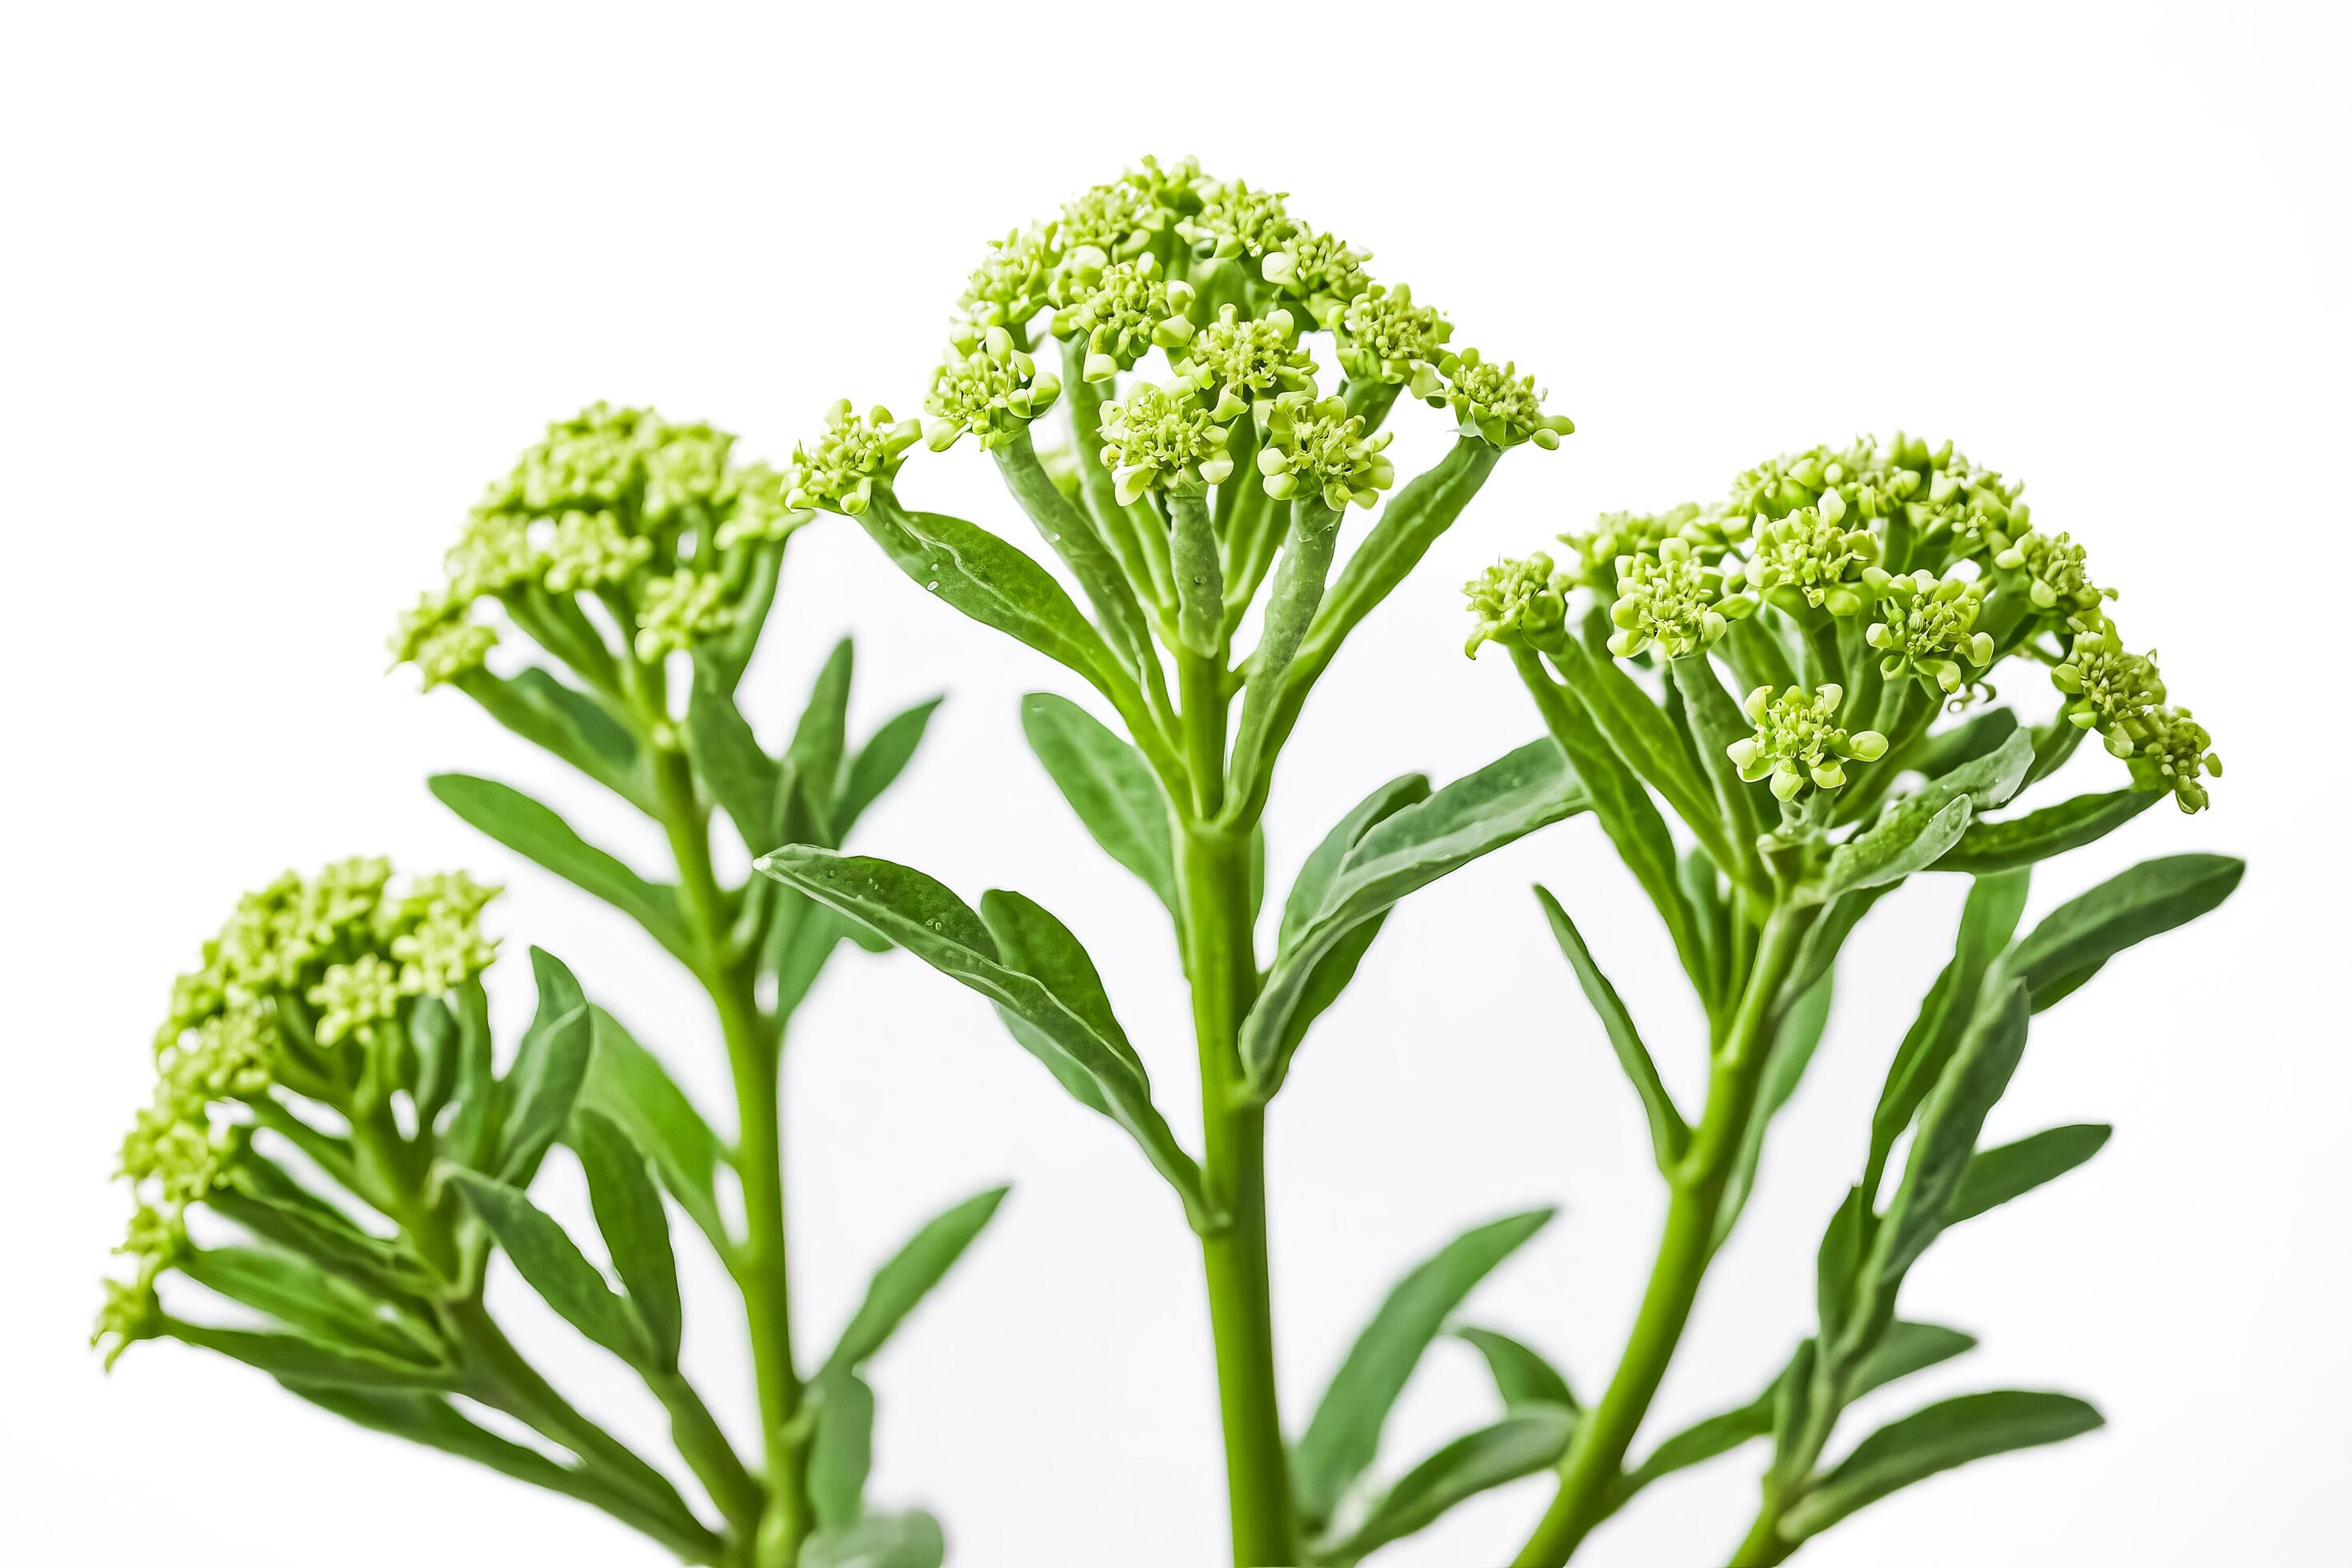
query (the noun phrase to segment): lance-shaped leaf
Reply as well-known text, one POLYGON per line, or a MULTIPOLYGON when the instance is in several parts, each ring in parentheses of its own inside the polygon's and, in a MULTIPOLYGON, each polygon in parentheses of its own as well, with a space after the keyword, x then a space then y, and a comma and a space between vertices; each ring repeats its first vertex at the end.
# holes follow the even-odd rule
POLYGON ((1474 1286, 1553 1216, 1549 1207, 1505 1217, 1466 1232, 1407 1274, 1390 1293, 1334 1374, 1295 1451, 1292 1482, 1299 1510, 1311 1521, 1328 1521, 1347 1487, 1371 1465, 1389 1413, 1427 1347, 1474 1286))
POLYGON ((2023 1194, 2085 1163, 2106 1144, 2113 1128, 2099 1124, 2074 1124, 2054 1127, 2011 1143, 1975 1152, 1946 1212, 1946 1226, 1955 1225, 2023 1194))
POLYGON ((1301 1006, 1318 965, 1351 930, 1392 907, 1402 897, 1479 857, 1573 813, 1585 804, 1578 781, 1553 743, 1539 740, 1388 816, 1370 828, 1343 856, 1312 917, 1301 923, 1295 943, 1277 956, 1242 1028, 1239 1048, 1254 1097, 1263 1100, 1276 1091, 1288 1067, 1284 1041, 1296 1045, 1290 1016, 1301 1006))
POLYGON ((593 1026, 586 1001, 572 973, 553 956, 534 946, 530 953, 539 998, 537 1015, 520 1045, 512 1069, 501 1089, 508 1110, 499 1142, 498 1179, 519 1188, 528 1188, 545 1154, 568 1122, 593 1056, 593 1026))
POLYGON ((480 668, 459 675, 456 684, 502 725, 556 756, 649 815, 657 809, 638 742, 625 726, 596 700, 537 666, 528 667, 509 679, 480 668))
POLYGON ((991 1001, 1026 1026, 1015 1038, 1047 1064, 1076 1096, 1124 1126, 1181 1198, 1194 1225, 1210 1223, 1197 1164, 1182 1149, 1150 1100, 1149 1081, 1140 1060, 1099 1001, 1099 981, 1085 987, 1072 979, 1079 962, 1089 975, 1093 966, 1065 929, 1032 901, 1009 893, 992 896, 988 921, 932 878, 896 863, 798 845, 761 858, 757 868, 866 926, 991 1001))
POLYGON ((944 1535, 935 1517, 919 1510, 864 1517, 852 1526, 817 1531, 803 1543, 798 1559, 799 1568, 941 1568, 945 1552, 944 1535))
POLYGON ((820 1530, 846 1531, 863 1517, 863 1491, 871 1468, 875 1401, 871 1388, 850 1370, 829 1366, 812 1384, 816 1411, 807 1463, 807 1487, 820 1530))
POLYGON ((280 1379, 283 1386, 297 1395, 354 1424, 478 1463, 499 1473, 572 1496, 593 1496, 596 1489, 578 1472, 536 1450, 493 1435, 467 1418, 443 1395, 430 1392, 365 1389, 280 1379))
MULTIPOLYGON (((1072 570, 1101 625, 1130 667, 1139 673, 1158 660, 1150 628, 1129 580, 1084 510, 1056 487, 1038 458, 1025 427, 994 450, 999 468, 1009 489, 1047 542, 1072 570)), ((1083 468, 1100 469, 1098 464, 1082 464, 1083 468)))
POLYGON ((174 1264, 180 1273, 228 1300, 276 1319, 316 1342, 420 1364, 436 1364, 442 1357, 436 1337, 424 1321, 394 1307, 386 1298, 362 1289, 294 1254, 268 1247, 190 1247, 174 1264))
POLYGON ((1823 902, 1848 891, 1892 882, 1933 865, 1959 841, 1973 815, 2005 804, 2022 784, 2032 759, 2032 739, 2023 731, 2012 730, 1995 749, 1937 774, 1916 791, 1889 804, 1877 821, 1832 851, 1816 895, 1823 902))
POLYGON ((1973 821, 1956 846, 1935 864, 1934 869, 1979 875, 2025 866, 2095 842, 2140 814, 2163 796, 2162 791, 2127 789, 2099 795, 2085 795, 2001 822, 1973 821))
POLYGON ((279 1378, 315 1386, 381 1389, 446 1389, 457 1386, 458 1375, 454 1365, 426 1363, 291 1331, 260 1331, 216 1327, 165 1318, 162 1331, 165 1336, 230 1357, 279 1378))
POLYGON ((1375 789, 1335 824, 1303 863, 1286 899, 1277 937, 1277 952, 1295 950, 1304 932, 1313 923, 1349 855, 1368 831, 1404 808, 1426 799, 1433 791, 1425 776, 1414 773, 1393 779, 1375 789))
POLYGON ((698 665, 682 731, 696 773, 730 820, 750 853, 757 854, 772 846, 783 829, 780 765, 761 746, 752 729, 716 674, 698 665))
POLYGON ((501 844, 630 915, 672 953, 689 963, 695 962, 693 944, 684 926, 674 889, 648 881, 614 857, 586 843, 554 810, 508 785, 464 774, 437 774, 427 781, 434 795, 467 823, 501 844))
POLYGON ((1761 1081, 1727 1184, 1712 1246, 1719 1247, 1730 1235, 1753 1189, 1769 1126, 1797 1089, 1822 1037, 1833 998, 1834 972, 1824 972, 1784 1009, 1775 1027, 1761 1081))
POLYGON ((2243 862, 2233 858, 2190 853, 2143 862, 2054 910, 2022 941, 2006 963, 2006 972, 2026 983, 2037 1011, 2070 992, 2117 953, 2144 940, 2176 928, 2218 907, 2237 886, 2244 871, 2243 862))
POLYGON ((1618 993, 1599 968, 1582 937, 1560 904, 1547 889, 1538 885, 1535 890, 1559 945, 1572 966, 1580 988, 1601 1022, 1621 1067, 1640 1097, 1648 1122, 1654 1163, 1662 1173, 1669 1173, 1688 1145, 1689 1129, 1663 1083, 1653 1060, 1618 993))
POLYGON ((609 1117, 648 1155, 663 1184, 724 1257, 731 1247, 717 1199, 719 1172, 727 1160, 720 1139, 658 1061, 606 1012, 591 1007, 593 1058, 577 1105, 609 1117))
MULTIPOLYGON (((1649 788, 1655 791, 1700 841, 1712 859, 1729 869, 1745 869, 1725 828, 1714 786, 1691 758, 1681 730, 1640 681, 1603 648, 1597 653, 1573 636, 1565 636, 1547 649, 1606 742, 1649 788)), ((1741 724, 1734 735, 1747 734, 1753 726, 1741 724)))
POLYGON ((1531 1406, 1452 1441, 1413 1468, 1382 1496, 1355 1530, 1319 1548, 1323 1559, 1336 1564, 1353 1564, 1377 1548, 1426 1528, 1456 1504, 1475 1495, 1553 1466, 1566 1450, 1576 1423, 1572 1412, 1559 1407, 1531 1406))
POLYGON ((1150 768, 1137 750, 1066 698, 1037 691, 1022 700, 1022 727, 1033 751, 1083 825, 1104 851, 1142 880, 1173 914, 1179 909, 1169 809, 1150 768))
POLYGON ((869 806, 899 776, 919 745, 930 720, 943 699, 932 698, 900 711, 880 725, 849 761, 835 812, 836 828, 844 837, 869 806))
MULTIPOLYGON (((846 637, 834 646, 814 685, 782 763, 787 792, 806 820, 792 820, 781 827, 788 836, 814 835, 814 841, 838 844, 841 833, 835 807, 846 755, 846 715, 853 678, 854 647, 846 637)), ((772 837, 761 849, 772 847, 772 837)))
POLYGON ((1928 777, 1939 776, 1991 753, 2004 746, 2021 730, 2014 711, 2005 707, 1988 708, 1961 723, 1924 738, 1912 753, 1903 757, 1903 765, 1916 769, 1928 777))
POLYGON ((559 1225, 516 1189, 462 1168, 449 1166, 444 1173, 485 1223, 524 1279, 566 1321, 593 1342, 635 1366, 653 1364, 653 1347, 641 1320, 559 1225))
POLYGON ((1930 1476, 1986 1457, 2063 1440, 2104 1425, 2097 1411, 2082 1400, 2056 1393, 2005 1391, 1965 1395, 1931 1405, 1873 1433, 1787 1512, 1780 1527, 1783 1540, 1796 1542, 1818 1533, 1865 1506, 1930 1476))
POLYGON ((837 1371, 854 1371, 880 1349, 900 1322, 941 1279, 990 1221, 1010 1188, 1000 1186, 982 1192, 929 1220, 907 1244, 876 1271, 861 1303, 825 1361, 820 1380, 837 1371))
POLYGON ((1580 1408, 1564 1376, 1537 1352, 1517 1340, 1495 1331, 1471 1326, 1459 1326, 1452 1332, 1480 1352, 1507 1412, 1531 1405, 1550 1405, 1575 1412, 1580 1408))
POLYGON ((667 1215, 645 1154, 615 1121, 584 1108, 576 1113, 572 1139, 585 1173, 593 1215, 615 1270, 651 1342, 657 1371, 676 1371, 682 1338, 682 1302, 667 1215))

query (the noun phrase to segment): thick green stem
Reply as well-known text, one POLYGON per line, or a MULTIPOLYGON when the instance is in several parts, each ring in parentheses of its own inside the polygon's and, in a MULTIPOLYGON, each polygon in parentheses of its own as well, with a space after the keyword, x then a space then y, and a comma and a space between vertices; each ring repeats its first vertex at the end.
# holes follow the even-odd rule
POLYGON ((1755 1104, 1781 986, 1792 964, 1805 921, 1785 909, 1768 917, 1738 1012, 1712 1064, 1705 1111, 1687 1152, 1672 1174, 1667 1215, 1654 1268, 1623 1355, 1604 1394, 1580 1422, 1560 1467, 1560 1490, 1516 1562, 1515 1568, 1559 1568, 1609 1510, 1610 1494, 1621 1475, 1625 1457, 1679 1343, 1715 1247, 1715 1235, 1724 1194, 1755 1104))
POLYGON ((1749 1531, 1733 1554, 1730 1568, 1772 1568, 1785 1560, 1794 1551, 1794 1543, 1784 1540, 1779 1533, 1780 1511, 1768 1481, 1766 1500, 1749 1531))
POLYGON ((1213 1331, 1228 1479, 1233 1548, 1236 1568, 1273 1568, 1299 1561, 1276 1378, 1265 1212, 1263 1108, 1246 1102, 1238 1049, 1239 1026, 1257 984, 1249 887, 1248 832, 1202 826, 1185 831, 1180 852, 1180 883, 1201 1075, 1204 1126, 1203 1172, 1210 1206, 1224 1222, 1202 1237, 1203 1265, 1213 1331))

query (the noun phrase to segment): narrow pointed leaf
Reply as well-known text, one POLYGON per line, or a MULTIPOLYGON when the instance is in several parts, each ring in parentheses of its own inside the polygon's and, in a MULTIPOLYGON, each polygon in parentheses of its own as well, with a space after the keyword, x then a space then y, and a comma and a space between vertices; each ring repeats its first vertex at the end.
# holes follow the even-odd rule
POLYGON ((1780 1526, 1783 1538, 1794 1542, 1814 1535, 1869 1504, 1936 1474, 1985 1457, 2063 1440, 2104 1425, 2097 1411, 2082 1400, 2054 1393, 2006 1391, 1967 1395, 1936 1404, 1878 1430, 1864 1440, 1845 1460, 1788 1512, 1780 1526))
POLYGON ((2164 795, 2161 791, 2126 789, 2100 795, 2084 795, 2003 822, 1973 822, 1952 850, 1936 863, 1935 869, 1977 875, 2029 865, 2096 841, 2148 808, 2164 795))
POLYGON ((835 1372, 853 1371, 878 1351, 897 1327, 946 1274, 987 1224, 1010 1189, 1001 1186, 980 1193, 928 1221, 905 1246, 874 1274, 866 1296, 828 1357, 819 1381, 835 1372))
POLYGON ((1946 1226, 1958 1224, 2025 1194, 2088 1161, 2107 1142, 2113 1129, 2101 1124, 2074 1124, 2052 1128, 2020 1141, 1974 1153, 1946 1212, 1946 1226))
POLYGON ((1497 1220, 1466 1232, 1407 1274, 1391 1290, 1334 1374, 1296 1449, 1292 1484, 1301 1510, 1309 1519, 1328 1520, 1346 1487, 1369 1468, 1377 1453, 1381 1428, 1416 1364, 1446 1320, 1478 1282, 1551 1218, 1554 1210, 1543 1208, 1497 1220))
POLYGON ((481 668, 457 677, 457 684, 503 726, 542 748, 650 815, 657 808, 645 772, 641 749, 626 727, 591 696, 573 688, 538 666, 530 666, 509 679, 481 668))
POLYGON ((944 1535, 936 1519, 919 1510, 884 1515, 870 1515, 845 1528, 819 1530, 803 1543, 797 1568, 941 1568, 945 1552, 944 1535))
POLYGON ((1843 1395, 1849 1402, 1888 1384, 1974 1350, 1977 1339, 1962 1331, 1931 1324, 1899 1321, 1893 1323, 1851 1374, 1843 1395))
POLYGON ((807 1489, 820 1529, 845 1531, 863 1517, 863 1492, 871 1468, 875 1401, 871 1388, 846 1368, 828 1367, 813 1384, 818 1403, 808 1459, 807 1489))
POLYGON ((1362 1524, 1329 1550, 1332 1562, 1351 1564, 1378 1547, 1423 1530, 1464 1500, 1555 1465, 1566 1450, 1576 1422, 1572 1413, 1559 1407, 1532 1406, 1452 1441, 1412 1469, 1375 1505, 1362 1524))
POLYGON ((311 1339, 358 1352, 422 1363, 435 1363, 439 1357, 422 1322, 392 1310, 384 1300, 289 1252, 243 1247, 190 1247, 176 1265, 179 1272, 228 1300, 278 1320, 311 1339))
POLYGON ((290 1331, 254 1331, 186 1322, 169 1319, 163 1332, 183 1342, 230 1357, 279 1378, 320 1386, 379 1389, 444 1389, 457 1385, 456 1368, 424 1364, 409 1358, 390 1356, 290 1331))
POLYGON ((538 1013, 519 1047, 516 1061, 505 1086, 509 1108, 499 1142, 498 1179, 520 1189, 528 1187, 543 1158, 570 1119, 593 1056, 593 1026, 586 1000, 572 973, 554 957, 535 946, 530 953, 539 996, 538 1013))
POLYGON ((772 847, 782 831, 782 768, 762 748, 730 692, 712 670, 698 664, 688 704, 683 736, 697 774, 734 826, 748 852, 756 855, 772 847))
POLYGON ((836 828, 844 837, 876 799, 895 782, 914 755, 942 699, 933 698, 898 712, 877 728, 849 762, 835 810, 836 828))
POLYGON ((1507 1411, 1528 1405, 1553 1405, 1573 1411, 1580 1408, 1563 1375, 1533 1349, 1516 1340, 1494 1331, 1472 1326, 1455 1328, 1453 1332, 1480 1352, 1507 1411))
POLYGON ((649 1158, 666 1187, 724 1257, 730 1245, 717 1200, 719 1172, 727 1160, 719 1138, 656 1058, 635 1040, 608 1013, 591 1007, 593 1059, 577 1105, 611 1118, 649 1158))
POLYGON ((587 1338, 635 1365, 649 1363, 652 1348, 635 1315, 557 1223, 520 1191, 462 1168, 450 1168, 446 1175, 485 1223, 524 1279, 562 1317, 587 1338))
POLYGON ((1932 777, 1919 789, 1889 804, 1876 822, 1832 852, 1818 895, 1824 901, 1847 891, 1892 882, 1935 864, 1962 837, 1973 815, 2005 804, 2021 784, 2033 758, 2031 737, 2014 729, 1995 749, 1932 777))
POLYGON ((2019 946, 2007 963, 2007 972, 2021 979, 2033 993, 2036 1010, 2055 999, 2055 983, 2098 966, 2136 943, 2180 926, 2218 907, 2237 886, 2243 874, 2244 863, 2232 858, 2189 853, 2143 862, 2054 910, 2019 946))
POLYGON ((645 1155, 617 1123, 593 1110, 583 1109, 575 1116, 573 1137, 586 1176, 594 1217, 629 1300, 651 1343, 658 1371, 675 1371, 682 1343, 682 1303, 667 1213, 645 1155))
POLYGON ((1640 1098, 1648 1121, 1654 1162, 1662 1173, 1670 1170, 1687 1147, 1690 1131, 1660 1079, 1654 1064, 1618 993, 1599 968, 1581 935, 1559 902, 1548 889, 1538 885, 1535 890, 1559 947, 1571 964, 1581 990, 1601 1022, 1621 1067, 1640 1098))
POLYGON ((1625 1473, 1610 1493, 1609 1510, 1613 1513, 1656 1479, 1730 1452, 1748 1441, 1769 1436, 1773 1427, 1773 1393, 1769 1388, 1764 1395, 1747 1405, 1703 1419, 1664 1439, 1637 1466, 1625 1473))
POLYGON ((509 786, 490 780, 461 774, 436 774, 427 782, 435 795, 464 820, 497 841, 631 916, 676 956, 691 963, 695 955, 672 888, 650 882, 611 855, 586 843, 555 811, 509 786))
POLYGON ((282 1385, 297 1395, 358 1426, 473 1461, 501 1474, 574 1497, 590 1490, 577 1471, 532 1448, 496 1436, 469 1420, 439 1394, 305 1384, 294 1379, 281 1379, 282 1385))
MULTIPOLYGON (((816 679, 782 763, 792 789, 812 817, 818 841, 837 845, 841 832, 837 808, 846 750, 846 713, 853 677, 854 646, 845 637, 835 643, 816 679)), ((772 847, 772 838, 754 852, 772 847)), ((802 825, 791 824, 786 831, 794 831, 802 825)))
POLYGON ((1426 799, 1432 792, 1426 777, 1416 773, 1394 778, 1373 791, 1336 823, 1303 862, 1286 901, 1277 938, 1277 952, 1293 949, 1321 909, 1331 884, 1349 853, 1368 830, 1407 806, 1426 799))
POLYGON ((1029 744, 1076 815, 1105 852, 1141 879, 1173 914, 1178 906, 1169 810, 1154 775, 1139 752, 1077 705, 1056 694, 1037 692, 1023 699, 1022 725, 1029 744))

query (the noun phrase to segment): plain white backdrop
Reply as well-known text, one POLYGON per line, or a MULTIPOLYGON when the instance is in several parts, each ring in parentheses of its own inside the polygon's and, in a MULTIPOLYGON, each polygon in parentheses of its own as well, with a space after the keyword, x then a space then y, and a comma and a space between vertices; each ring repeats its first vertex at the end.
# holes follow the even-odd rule
MULTIPOLYGON (((630 929, 441 811, 422 786, 459 766, 539 789, 609 842, 650 849, 607 805, 448 692, 420 700, 382 647, 483 484, 550 418, 596 398, 650 403, 742 431, 752 453, 781 456, 834 397, 917 402, 963 272, 986 239, 1148 151, 1294 193, 1294 206, 1440 304, 1458 336, 1535 369, 1580 429, 1557 455, 1520 453, 1333 669, 1293 745, 1269 819, 1277 888, 1322 828, 1373 783, 1411 767, 1448 777, 1537 732, 1500 659, 1463 660, 1455 583, 1601 510, 1709 497, 1758 457, 1864 430, 1949 435, 1982 461, 2031 480, 2038 521, 2072 531, 2216 737, 2229 769, 2204 816, 2150 812, 2110 841, 2049 865, 2042 910, 2132 859, 2191 847, 2243 854, 2242 890, 2194 931, 2124 960, 2047 1016, 1993 1131, 2113 1121, 2116 1137, 2081 1173, 1969 1228, 1933 1252, 1906 1311, 1974 1331, 1976 1354, 1880 1396, 1878 1412, 1984 1386, 2066 1388, 2110 1417, 2064 1447, 1979 1465, 1898 1496, 1823 1539, 1821 1567, 2346 1562, 2343 533, 2352 28, 2341 5, 1101 7, 11 6, 0 41, 0 449, 7 464, 0 1555, 15 1564, 344 1564, 656 1558, 573 1505, 339 1425, 235 1365, 163 1345, 104 1377, 81 1352, 124 1206, 111 1158, 170 980, 238 891, 285 867, 383 851, 408 866, 466 865, 509 881, 496 911, 511 953, 537 942, 564 957, 715 1103, 724 1085, 698 996, 630 929)), ((1191 1237, 1150 1172, 1114 1129, 1085 1115, 1003 1036, 985 1006, 901 957, 842 962, 797 1026, 788 1062, 793 1243, 803 1335, 821 1343, 921 1217, 998 1180, 1016 1184, 994 1227, 874 1369, 883 1400, 876 1493, 935 1507, 961 1568, 1202 1568, 1224 1540, 1204 1313, 1191 1237)), ((1286 1397, 1296 1420, 1387 1283, 1457 1229, 1514 1207, 1563 1204, 1561 1216, 1473 1300, 1477 1320, 1549 1349, 1586 1389, 1612 1362, 1652 1247, 1659 1198, 1630 1094, 1539 921, 1528 886, 1542 879, 1592 933, 1678 1089, 1695 1083, 1701 1047, 1669 952, 1589 821, 1568 823, 1414 897, 1391 922, 1273 1118, 1275 1270, 1286 1397)), ((1013 885, 1060 912, 1089 943, 1181 1128, 1193 1121, 1171 941, 1147 895, 1087 841, 1027 754, 1017 696, 1059 670, 926 600, 837 520, 804 532, 751 693, 773 732, 824 650, 854 629, 862 649, 855 719, 866 727, 910 700, 951 693, 918 766, 859 831, 964 890, 1013 885)), ((1863 1127, 1893 1043, 1942 958, 1960 889, 1934 878, 1881 906, 1843 967, 1830 1034, 1776 1133, 1761 1195, 1711 1280, 1652 1435, 1746 1396, 1785 1356, 1807 1314, 1821 1223, 1859 1162, 1863 1127)), ((1593 1540, 1601 1568, 1708 1568, 1752 1505, 1754 1449, 1661 1488, 1593 1540)), ((1391 1472, 1484 1415, 1483 1377, 1465 1346, 1438 1345, 1391 1425, 1391 1472)), ((1547 1494, 1532 1480, 1491 1495, 1381 1563, 1467 1568, 1502 1562, 1547 1494)), ((923 459, 903 488, 938 509, 1014 526, 971 449, 923 459)), ((584 1402, 626 1426, 649 1414, 557 1324, 534 1324, 584 1402)), ((745 1362, 730 1308, 689 1326, 691 1362, 740 1418, 745 1362)), ((1411 470, 1438 447, 1437 416, 1407 408, 1399 451, 1411 470)))

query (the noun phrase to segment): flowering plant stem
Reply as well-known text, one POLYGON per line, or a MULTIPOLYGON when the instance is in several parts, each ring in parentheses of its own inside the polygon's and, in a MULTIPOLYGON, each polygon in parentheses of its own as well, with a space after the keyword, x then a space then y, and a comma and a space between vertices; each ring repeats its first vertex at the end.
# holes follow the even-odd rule
POLYGON ((1703 1113, 1684 1157, 1668 1173, 1668 1205, 1655 1260, 1624 1352, 1603 1395, 1584 1415, 1560 1464, 1559 1491, 1517 1560, 1514 1568, 1560 1568, 1595 1525, 1607 1517, 1626 1455, 1675 1352, 1716 1249, 1724 1196, 1756 1105, 1780 989, 1786 981, 1811 913, 1777 906, 1764 919, 1736 1013, 1713 1055, 1703 1113))

